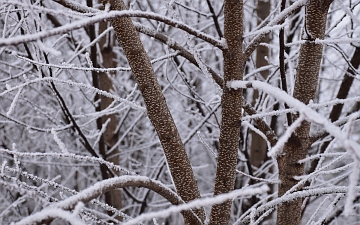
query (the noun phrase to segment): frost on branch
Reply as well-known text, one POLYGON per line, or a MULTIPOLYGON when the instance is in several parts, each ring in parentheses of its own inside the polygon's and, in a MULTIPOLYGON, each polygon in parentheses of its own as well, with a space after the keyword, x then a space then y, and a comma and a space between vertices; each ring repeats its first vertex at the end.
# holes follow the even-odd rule
MULTIPOLYGON (((224 4, 232 1, 131 1, 129 10, 114 10, 112 5, 92 0, 81 3, 72 0, 38 1, 2 0, 0 4, 0 144, 1 171, 0 188, 0 224, 26 224, 56 217, 51 223, 94 224, 184 224, 184 214, 200 225, 206 224, 210 220, 201 221, 194 213, 202 205, 209 216, 212 205, 230 199, 230 224, 275 224, 276 208, 303 198, 302 224, 350 224, 358 222, 359 198, 359 118, 359 58, 359 5, 354 1, 332 1, 324 39, 301 40, 301 32, 304 27, 305 7, 314 2, 330 4, 330 0, 308 1, 286 1, 285 8, 280 11, 281 1, 269 1, 269 14, 261 18, 258 11, 259 1, 244 1, 244 10, 235 19, 244 21, 243 36, 234 37, 242 47, 241 54, 246 65, 241 81, 231 81, 226 84, 227 91, 243 88, 242 108, 231 109, 243 113, 242 119, 229 125, 240 129, 239 146, 233 158, 236 164, 235 192, 214 198, 214 177, 219 167, 221 121, 224 109, 221 105, 224 82, 224 53, 229 52, 230 37, 224 38, 224 4), (319 85, 311 103, 302 104, 280 89, 280 50, 284 53, 284 68, 289 88, 295 90, 295 75, 299 69, 299 49, 305 45, 319 45, 324 53, 319 66, 319 85), (293 163, 305 166, 305 173, 291 178, 295 182, 282 197, 278 197, 279 169, 274 156, 283 156, 282 148, 303 121, 311 121, 310 146, 304 158, 293 163), (199 189, 199 198, 186 204, 178 196, 179 190, 173 183, 174 174, 169 169, 172 163, 187 158, 196 181, 193 189, 182 188, 184 193, 199 189), (137 33, 140 39, 136 46, 143 46, 149 63, 139 63, 139 51, 125 51, 125 45, 116 40, 115 27, 110 21, 130 18, 135 27, 134 34, 127 39, 132 41, 137 33), (160 118, 161 113, 153 113, 159 122, 156 126, 151 123, 141 90, 148 90, 155 86, 153 81, 158 82, 164 105, 154 100, 152 106, 162 112, 165 105, 169 110, 165 117, 160 118), (264 140, 267 156, 257 165, 253 164, 252 132, 264 140), (174 161, 164 154, 164 142, 174 143, 174 130, 178 130, 178 143, 184 146, 184 157, 179 157, 179 150, 172 147, 174 161), (135 70, 144 70, 144 65, 154 71, 154 79, 138 84, 134 78, 135 70), (267 65, 259 67, 254 53, 260 45, 272 53, 265 56, 267 65), (123 206, 112 204, 110 192, 114 187, 123 206), (278 38, 280 29, 284 30, 285 49, 280 49, 278 38), (284 120, 288 114, 299 115, 290 125, 284 120), (335 119, 330 116, 334 108, 342 108, 335 119), (171 129, 163 122, 170 118, 175 122, 171 129), (136 67, 129 63, 128 55, 134 56, 136 67), (270 74, 263 80, 261 73, 270 74), (167 130, 161 135, 155 130, 167 130), (259 90, 258 95, 254 94, 253 88, 259 90), (345 81, 353 79, 351 85, 345 81), (269 42, 264 39, 268 34, 269 42), (265 191, 267 185, 271 191, 265 191)), ((240 65, 231 61, 235 55, 229 54, 229 65, 236 67, 240 65)), ((128 34, 126 26, 120 33, 128 34)), ((184 167, 175 166, 181 173, 184 167)))

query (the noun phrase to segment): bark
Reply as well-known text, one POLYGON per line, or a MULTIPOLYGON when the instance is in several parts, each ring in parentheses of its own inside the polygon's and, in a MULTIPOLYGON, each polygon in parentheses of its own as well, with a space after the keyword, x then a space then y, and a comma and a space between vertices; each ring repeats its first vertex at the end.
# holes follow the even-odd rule
MULTIPOLYGON (((215 181, 214 195, 218 195, 222 193, 228 193, 234 189, 236 170, 237 157, 239 148, 241 115, 242 97, 242 89, 235 90, 226 88, 226 83, 231 80, 242 80, 245 64, 245 58, 242 51, 243 33, 243 0, 224 0, 224 36, 227 42, 228 48, 223 50, 224 64, 224 80, 225 84, 223 88, 223 93, 221 101, 222 111, 222 118, 220 134, 220 144, 217 165, 217 171, 215 181)), ((210 225, 218 225, 227 224, 230 218, 231 206, 232 201, 230 200, 221 204, 213 205, 210 216, 210 225)))
MULTIPOLYGON (((117 143, 119 135, 116 132, 116 128, 118 121, 114 113, 110 115, 106 115, 100 118, 103 125, 106 121, 110 120, 103 134, 103 141, 105 145, 105 149, 106 151, 102 154, 103 158, 110 162, 114 163, 114 165, 119 165, 120 159, 120 149, 116 147, 113 151, 109 152, 107 151, 110 149, 117 143)), ((115 55, 111 48, 114 44, 111 39, 107 41, 108 37, 106 36, 99 41, 100 49, 102 57, 102 68, 112 68, 116 67, 116 63, 114 61, 115 55), (107 42, 107 46, 105 45, 107 42)), ((106 203, 115 207, 120 210, 122 207, 122 198, 120 190, 113 190, 106 193, 105 194, 106 203)), ((113 85, 109 76, 113 76, 113 73, 108 74, 104 72, 97 73, 99 85, 99 89, 109 92, 113 89, 113 85)), ((113 99, 100 95, 100 109, 103 110, 107 108, 113 101, 113 99)), ((103 21, 99 23, 99 31, 100 33, 107 29, 107 22, 103 21)), ((117 220, 121 221, 121 216, 116 216, 117 220)), ((120 175, 119 171, 113 171, 118 176, 120 175)))
MULTIPOLYGON (((249 160, 248 165, 249 175, 252 168, 252 166, 259 168, 266 161, 267 157, 267 144, 265 140, 259 134, 252 130, 249 131, 251 136, 250 140, 249 153, 249 160)), ((268 65, 267 56, 268 58, 269 50, 267 46, 260 45, 256 49, 256 69, 268 65)), ((270 1, 258 0, 256 10, 258 18, 257 24, 259 24, 266 19, 270 12, 270 1)), ((243 204, 242 208, 244 212, 256 204, 258 200, 256 196, 252 196, 252 197, 248 204, 243 204)), ((259 90, 253 89, 253 104, 258 106, 257 101, 261 101, 262 99, 259 94, 259 90)), ((269 70, 264 70, 260 72, 261 77, 266 80, 269 74, 269 70)), ((269 35, 267 35, 263 38, 262 43, 269 43, 270 39, 269 35)), ((249 182, 250 185, 257 182, 251 179, 249 182)), ((261 177, 265 177, 263 173, 261 177)))
MULTIPOLYGON (((200 198, 200 193, 187 155, 176 126, 168 108, 160 86, 157 80, 153 69, 151 63, 141 42, 138 34, 130 18, 122 17, 124 18, 116 18, 111 20, 111 24, 113 25, 116 35, 118 41, 121 45, 129 62, 132 72, 142 94, 147 110, 149 118, 155 128, 165 153, 170 171, 178 194, 186 202, 200 198)), ((103 3, 110 3, 112 10, 126 10, 123 0, 110 0, 103 3)), ((202 221, 205 219, 205 213, 203 209, 193 209, 202 221)), ((187 224, 199 224, 199 221, 194 221, 191 217, 184 216, 185 220, 187 224)))
MULTIPOLYGON (((346 73, 342 82, 336 98, 339 99, 345 99, 348 95, 350 89, 353 83, 354 79, 356 75, 354 69, 356 70, 359 67, 360 63, 360 47, 356 47, 353 55, 348 69, 346 73)), ((334 106, 333 106, 332 110, 330 114, 330 120, 333 122, 337 120, 340 116, 342 111, 343 105, 344 104, 339 104, 334 106)))
MULTIPOLYGON (((336 98, 339 99, 345 99, 348 95, 350 89, 353 83, 354 77, 355 79, 356 72, 355 70, 359 67, 360 63, 360 47, 356 47, 349 66, 342 82, 336 98)), ((342 111, 343 105, 344 104, 340 104, 333 106, 332 110, 330 113, 329 119, 333 122, 339 119, 342 111)), ((309 174, 315 171, 316 167, 318 166, 319 160, 320 159, 314 159, 316 160, 312 161, 311 166, 307 172, 309 174)), ((319 153, 320 154, 324 153, 331 141, 330 140, 323 143, 320 148, 319 153)), ((308 181, 306 185, 310 184, 308 181)))
MULTIPOLYGON (((96 122, 98 130, 101 130, 106 121, 110 118, 110 122, 108 123, 104 132, 100 138, 98 146, 99 146, 99 151, 103 159, 113 162, 115 165, 119 165, 119 152, 118 147, 109 155, 107 149, 111 148, 116 142, 117 135, 115 134, 116 124, 116 118, 114 114, 111 115, 108 115, 97 118, 96 122)), ((112 88, 112 83, 108 76, 105 72, 99 72, 92 71, 93 86, 108 93, 112 88)), ((103 47, 106 41, 104 37, 99 42, 102 58, 103 60, 102 67, 107 68, 112 68, 116 66, 113 60, 115 56, 111 49, 103 47)), ((121 190, 113 190, 105 193, 105 202, 119 210, 122 208, 121 190)), ((96 93, 94 101, 99 103, 95 106, 97 113, 107 108, 112 103, 113 99, 97 94, 96 93)), ((99 68, 99 59, 96 44, 91 46, 91 60, 95 68, 99 68)), ((114 174, 119 175, 118 171, 111 174, 103 168, 101 168, 102 179, 107 179, 113 177, 114 174)), ((94 25, 89 25, 89 35, 92 42, 97 36, 94 25)), ((108 23, 103 21, 99 23, 99 33, 105 30, 108 23)), ((92 0, 87 0, 87 5, 90 7, 94 6, 92 0)), ((118 215, 114 217, 121 222, 122 218, 118 215)), ((110 217, 112 214, 110 211, 109 213, 110 217)))
MULTIPOLYGON (((314 39, 324 39, 327 13, 332 0, 318 0, 316 1, 310 1, 306 8, 305 29, 304 27, 303 39, 308 41, 300 47, 300 56, 297 71, 294 93, 294 97, 307 104, 311 100, 315 98, 316 89, 317 85, 323 48, 321 44, 315 44, 314 39)), ((293 134, 285 145, 282 154, 278 155, 279 178, 281 181, 278 192, 279 197, 283 195, 298 182, 293 177, 303 175, 304 171, 304 164, 299 164, 298 161, 306 156, 309 147, 311 143, 309 135, 310 127, 310 122, 303 122, 299 128, 293 134)), ((285 203, 278 208, 277 221, 278 225, 292 224, 296 225, 301 223, 301 212, 302 198, 291 202, 285 203)), ((294 121, 299 115, 293 115, 294 121)))
MULTIPOLYGON (((250 159, 251 164, 256 167, 259 168, 266 159, 267 147, 266 142, 260 135, 253 131, 251 131, 250 159)), ((259 45, 256 51, 256 67, 258 68, 269 65, 266 59, 270 50, 265 46, 259 45)), ((269 15, 270 11, 270 1, 259 0, 258 2, 256 11, 259 19, 258 24, 260 24, 269 15)), ((268 76, 268 70, 264 70, 260 72, 262 77, 266 80, 268 76)), ((259 95, 258 91, 254 90, 253 100, 255 102, 259 95)), ((263 40, 264 43, 269 43, 270 39, 268 34, 263 40)))

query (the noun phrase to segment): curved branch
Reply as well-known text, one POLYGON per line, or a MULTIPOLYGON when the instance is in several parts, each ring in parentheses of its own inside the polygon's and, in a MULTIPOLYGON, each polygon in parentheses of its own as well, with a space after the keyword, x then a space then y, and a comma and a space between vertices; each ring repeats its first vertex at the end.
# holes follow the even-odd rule
MULTIPOLYGON (((199 68, 201 67, 198 64, 198 63, 192 53, 191 53, 175 41, 163 34, 155 30, 145 26, 139 23, 134 22, 135 27, 137 31, 147 35, 154 38, 163 43, 167 45, 174 50, 178 51, 181 56, 188 60, 194 65, 199 68)), ((259 127, 259 128, 267 137, 272 146, 274 146, 277 140, 277 136, 274 132, 264 120, 260 118, 254 120, 259 127)), ((68 0, 53 0, 60 4, 73 10, 80 12, 87 13, 91 12, 92 13, 100 12, 99 10, 91 8, 81 5, 77 5, 73 2, 68 0), (73 7, 74 4, 77 7, 73 7)), ((223 78, 210 67, 208 65, 204 65, 212 77, 215 82, 223 89, 224 83, 223 78)), ((251 104, 247 102, 245 98, 241 98, 244 103, 243 107, 246 112, 250 115, 254 115, 258 113, 251 105, 251 104)))
MULTIPOLYGON (((175 205, 183 204, 184 202, 177 194, 163 184, 157 181, 144 176, 138 176, 124 175, 124 176, 112 178, 105 180, 101 181, 86 189, 64 200, 54 204, 50 207, 57 208, 64 210, 70 210, 74 209, 76 205, 80 202, 87 203, 103 194, 107 192, 118 188, 133 187, 142 187, 147 188, 157 193, 166 199, 171 203, 175 205)), ((185 217, 185 214, 195 220, 200 220, 191 210, 185 210, 181 212, 185 217)), ((45 209, 26 218, 26 220, 36 217, 42 214, 45 209)), ((19 222, 22 224, 22 221, 19 222)))
MULTIPOLYGON (((61 209, 54 210, 53 208, 46 208, 40 212, 42 213, 40 214, 36 214, 32 216, 27 217, 20 221, 14 224, 17 225, 38 224, 43 221, 46 221, 50 219, 59 218, 63 219, 63 220, 68 222, 72 225, 86 225, 78 216, 76 213, 72 213, 61 209)), ((80 203, 79 206, 83 206, 80 203)))
MULTIPOLYGON (((168 46, 174 50, 178 51, 179 55, 183 57, 189 61, 194 65, 199 68, 200 68, 200 66, 195 58, 192 53, 187 50, 175 41, 167 36, 155 30, 145 26, 139 23, 134 23, 135 27, 137 31, 147 35, 154 38, 168 46)), ((224 84, 223 78, 210 67, 207 65, 205 65, 207 70, 211 75, 215 82, 222 88, 224 84)))
MULTIPOLYGON (((159 41, 167 45, 174 50, 178 51, 180 56, 184 57, 186 59, 194 65, 199 68, 201 67, 198 64, 198 63, 192 53, 187 50, 176 42, 167 36, 155 30, 138 23, 134 23, 135 26, 138 32, 140 32, 154 38, 159 41)), ((261 131, 265 134, 269 141, 272 147, 277 141, 277 136, 267 123, 261 118, 256 118, 254 120, 258 126, 261 131)), ((208 71, 217 85, 219 85, 222 89, 224 86, 224 82, 223 78, 210 67, 207 65, 205 65, 208 71)), ((258 113, 257 112, 248 101, 244 98, 242 98, 243 103, 244 101, 243 107, 246 112, 250 115, 254 115, 258 113)))
MULTIPOLYGON (((360 153, 357 152, 356 149, 360 149, 360 145, 356 142, 349 139, 346 134, 337 126, 332 123, 322 116, 317 112, 308 106, 297 99, 291 96, 282 90, 270 85, 263 82, 257 81, 232 81, 227 83, 227 87, 236 89, 241 88, 255 88, 275 97, 279 100, 283 101, 289 105, 289 106, 294 108, 304 115, 306 120, 310 121, 323 126, 326 131, 331 135, 338 139, 344 146, 355 158, 355 159, 360 161, 360 153)), ((268 154, 270 155, 275 154, 277 148, 273 148, 268 154)))
MULTIPOLYGON (((26 35, 19 36, 10 38, 0 38, 0 47, 10 45, 15 45, 23 43, 35 41, 44 38, 56 35, 60 35, 73 30, 85 27, 90 25, 107 19, 111 19, 125 17, 138 17, 151 19, 162 22, 185 31, 188 33, 205 41, 220 49, 225 49, 225 43, 222 41, 220 41, 209 35, 193 28, 179 21, 174 20, 161 15, 155 13, 136 11, 118 11, 114 10, 109 12, 99 11, 97 15, 74 22, 65 26, 55 28, 51 30, 42 31, 34 34, 26 35)), ((78 11, 78 8, 70 8, 77 11, 78 11)), ((82 9, 88 9, 88 7, 82 7, 82 9)), ((66 7, 70 7, 69 5, 65 5, 66 7)))
MULTIPOLYGON (((257 208, 252 211, 252 216, 256 217, 259 216, 268 210, 275 210, 277 206, 278 206, 287 202, 293 201, 297 199, 300 199, 313 196, 320 196, 328 194, 338 194, 347 193, 349 189, 349 187, 345 186, 341 186, 339 187, 335 187, 319 188, 312 190, 304 190, 295 192, 275 199, 257 208)), ((239 220, 234 223, 234 225, 236 225, 249 224, 250 220, 250 215, 245 216, 244 214, 239 220)), ((360 192, 360 188, 358 185, 356 188, 356 192, 358 193, 360 192)))

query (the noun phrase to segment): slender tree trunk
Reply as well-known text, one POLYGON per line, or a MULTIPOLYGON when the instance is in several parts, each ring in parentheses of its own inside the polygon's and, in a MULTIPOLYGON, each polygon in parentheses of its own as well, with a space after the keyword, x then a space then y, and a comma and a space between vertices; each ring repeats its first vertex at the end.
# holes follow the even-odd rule
MULTIPOLYGON (((158 135, 166 156, 168 164, 177 192, 185 202, 200 198, 200 193, 187 155, 176 126, 168 108, 150 61, 141 42, 138 34, 130 18, 123 17, 110 20, 113 25, 116 35, 118 41, 121 45, 129 62, 132 72, 142 94, 147 110, 148 117, 154 126, 158 135)), ((103 3, 110 3, 112 10, 126 10, 123 0, 104 0, 103 3)), ((205 218, 205 213, 203 209, 193 209, 203 222, 205 218)), ((198 221, 192 221, 189 217, 185 217, 186 224, 202 224, 198 221)))
MULTIPOLYGON (((253 166, 259 168, 267 159, 267 144, 263 137, 260 136, 256 131, 250 130, 250 137, 249 155, 250 167, 253 166)), ((270 1, 258 0, 256 8, 258 19, 257 23, 258 25, 267 18, 270 12, 271 5, 270 1)), ((268 65, 267 57, 269 56, 269 50, 267 46, 259 45, 256 49, 256 69, 268 65)), ((242 208, 244 212, 250 208, 257 203, 258 199, 256 196, 252 196, 250 201, 246 204, 244 201, 242 208)), ((259 98, 259 91, 255 89, 253 91, 253 104, 258 106, 257 101, 261 101, 261 98, 259 98)), ((268 70, 264 70, 259 73, 263 79, 266 80, 269 74, 268 70)), ((269 35, 266 35, 262 42, 265 43, 269 43, 270 39, 269 35)), ((252 178, 249 182, 250 185, 256 183, 252 178)), ((264 174, 261 175, 264 177, 264 174)))
MULTIPOLYGON (((119 165, 120 159, 120 149, 116 147, 113 151, 109 152, 107 151, 112 148, 117 143, 119 135, 116 133, 116 129, 118 121, 115 115, 116 114, 112 114, 101 117, 102 124, 106 124, 109 119, 111 121, 107 124, 106 128, 103 134, 103 139, 105 146, 106 151, 102 154, 103 158, 115 164, 115 165, 119 165)), ((109 38, 110 34, 102 38, 99 42, 100 52, 101 50, 102 61, 101 63, 103 68, 113 68, 117 66, 114 60, 115 56, 114 52, 112 51, 112 47, 114 44, 113 38, 109 38)), ((118 189, 105 193, 106 203, 111 205, 120 210, 122 207, 122 200, 121 191, 118 189)), ((98 75, 99 88, 110 93, 113 88, 112 82, 109 76, 114 75, 113 71, 108 74, 105 72, 99 72, 98 75)), ((100 106, 101 110, 106 109, 113 101, 113 99, 104 96, 100 96, 100 106)), ((107 29, 108 22, 103 21, 99 23, 99 33, 101 33, 107 29)), ((115 175, 120 175, 119 171, 114 171, 115 175)), ((115 217, 120 221, 123 219, 119 216, 115 217)))
MULTIPOLYGON (((100 117, 96 120, 97 128, 99 131, 109 118, 110 122, 107 124, 106 128, 99 141, 99 152, 104 159, 114 163, 115 165, 119 165, 119 153, 118 148, 109 155, 107 149, 111 148, 116 142, 117 135, 115 133, 116 126, 117 122, 114 114, 100 117)), ((93 85, 98 89, 109 92, 112 88, 112 83, 108 76, 105 72, 98 72, 92 71, 93 85)), ((111 48, 103 48, 106 41, 103 37, 100 41, 100 47, 103 61, 102 66, 106 68, 111 68, 116 66, 113 60, 114 54, 111 50, 111 48)), ((122 208, 121 191, 119 190, 112 190, 112 191, 105 193, 105 202, 119 210, 122 208)), ((100 111, 105 109, 114 101, 110 98, 96 94, 95 98, 95 102, 99 101, 96 106, 96 111, 100 111)), ((91 46, 91 60, 94 68, 99 67, 99 59, 96 44, 91 46)), ((92 42, 97 36, 94 25, 89 25, 89 35, 92 42)), ((114 175, 109 173, 108 171, 101 167, 102 178, 106 179, 110 178, 114 175)), ((103 21, 99 23, 99 32, 104 31, 107 27, 107 22, 103 21)), ((93 0, 87 0, 87 5, 92 8, 93 5, 93 0)), ((123 219, 119 216, 115 216, 117 220, 121 221, 123 219)), ((113 215, 110 211, 108 215, 113 215)), ((117 170, 115 174, 119 175, 117 170)))
MULTIPOLYGON (((260 135, 253 131, 251 131, 250 159, 251 164, 256 167, 259 168, 266 159, 267 157, 267 147, 266 142, 260 135)), ((259 45, 256 50, 256 67, 259 68, 268 65, 266 58, 269 52, 268 47, 259 45)), ((258 23, 259 24, 269 15, 270 11, 270 1, 259 0, 258 2, 256 11, 259 18, 258 23)), ((261 76, 265 79, 267 79, 269 71, 265 70, 260 72, 261 76)), ((254 91, 253 97, 254 103, 259 96, 259 92, 255 89, 254 91)), ((270 39, 268 34, 263 40, 264 43, 269 43, 270 39)))
MULTIPOLYGON (((243 0, 226 0, 224 3, 224 36, 227 42, 228 48, 223 51, 224 63, 224 78, 225 84, 223 88, 223 93, 221 101, 222 109, 222 118, 220 136, 220 144, 217 165, 217 171, 215 181, 214 195, 231 192, 234 188, 236 171, 237 158, 239 147, 242 100, 242 90, 234 90, 226 87, 226 82, 233 80, 242 80, 245 64, 245 58, 242 51, 243 37, 243 0)), ((210 225, 218 225, 227 224, 230 218, 231 206, 232 201, 229 200, 221 204, 213 205, 210 217, 210 225)))
MULTIPOLYGON (((323 39, 325 34, 326 19, 328 10, 332 0, 311 0, 306 8, 306 14, 303 38, 307 42, 301 46, 300 55, 297 71, 295 84, 294 97, 307 104, 311 100, 315 99, 315 95, 322 56, 323 45, 314 43, 315 39, 323 39)), ((298 128, 285 145, 282 154, 278 155, 279 176, 281 183, 279 186, 279 196, 283 195, 297 183, 293 176, 299 176, 304 174, 304 165, 297 162, 305 157, 310 146, 311 142, 309 135, 310 127, 310 122, 302 122, 301 126, 298 128)), ((293 201, 285 203, 278 208, 277 221, 278 225, 301 224, 301 211, 302 199, 293 201)), ((294 115, 294 121, 299 115, 294 115)))

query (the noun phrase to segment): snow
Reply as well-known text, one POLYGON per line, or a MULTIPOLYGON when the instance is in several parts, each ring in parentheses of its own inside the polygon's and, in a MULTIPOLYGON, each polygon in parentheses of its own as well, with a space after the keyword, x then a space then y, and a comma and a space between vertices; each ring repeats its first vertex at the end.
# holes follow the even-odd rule
MULTIPOLYGON (((11 115, 14 111, 18 100, 20 96, 23 89, 23 87, 19 88, 19 89, 12 102, 6 114, 8 117, 11 116, 11 115)), ((6 86, 6 87, 8 90, 12 88, 10 86, 6 86)))
MULTIPOLYGON (((326 131, 333 136, 343 143, 345 148, 351 153, 352 153, 356 160, 360 161, 360 146, 356 141, 350 140, 347 136, 339 127, 335 125, 318 113, 303 103, 289 95, 284 91, 270 85, 266 83, 258 81, 231 81, 227 83, 227 87, 235 89, 244 88, 249 88, 251 87, 262 91, 275 97, 275 98, 284 102, 290 107, 295 109, 307 120, 323 126, 326 131)), ((272 149, 269 154, 275 154, 272 149)), ((282 154, 275 147, 276 152, 282 154)), ((284 142, 284 139, 281 140, 284 142)))
POLYGON ((42 41, 38 40, 37 39, 37 44, 41 50, 45 52, 45 53, 49 53, 53 55, 58 57, 62 55, 63 54, 59 51, 53 48, 46 46, 42 41))
POLYGON ((145 213, 137 217, 132 220, 123 223, 123 225, 133 225, 141 221, 149 220, 155 217, 160 218, 165 218, 169 216, 173 213, 180 212, 184 210, 217 204, 221 203, 234 198, 241 196, 250 196, 267 193, 270 189, 267 185, 262 185, 261 187, 251 188, 246 188, 238 190, 233 191, 229 193, 217 195, 218 196, 194 200, 187 203, 175 206, 172 206, 167 209, 157 212, 145 213))
POLYGON ((353 167, 353 171, 350 176, 349 178, 350 182, 348 189, 348 191, 346 200, 345 204, 344 213, 345 216, 349 216, 355 214, 356 214, 353 207, 353 203, 356 198, 358 192, 356 189, 357 186, 360 173, 360 165, 359 161, 356 161, 355 165, 353 167))
MULTIPOLYGON (((329 21, 325 40, 315 39, 313 43, 324 45, 324 58, 321 67, 319 98, 308 104, 303 104, 275 87, 259 81, 249 82, 232 81, 227 84, 229 88, 254 87, 264 92, 256 114, 242 117, 243 131, 253 130, 266 140, 265 136, 250 120, 260 118, 268 122, 271 116, 278 116, 276 133, 281 134, 273 148, 267 141, 270 158, 250 175, 244 167, 249 160, 240 153, 237 174, 243 182, 243 188, 230 193, 213 197, 213 181, 216 171, 216 160, 220 129, 221 91, 216 90, 209 79, 203 79, 202 72, 209 78, 209 67, 219 71, 223 71, 222 50, 228 46, 224 38, 219 39, 206 1, 153 1, 150 6, 146 1, 131 1, 131 9, 127 11, 111 11, 108 3, 102 12, 100 1, 92 9, 73 0, 61 0, 72 7, 63 7, 55 3, 61 1, 0 0, 0 10, 3 29, 0 36, 1 71, 2 71, 0 96, 3 108, 0 114, 2 139, 0 154, 2 158, 0 186, 6 190, 0 201, 0 224, 8 217, 22 225, 54 216, 70 224, 100 224, 117 223, 114 215, 119 215, 125 219, 120 223, 159 224, 169 217, 170 223, 179 224, 181 210, 204 206, 207 211, 213 204, 235 198, 233 204, 237 207, 251 195, 256 194, 260 201, 241 215, 233 214, 232 219, 253 224, 261 224, 281 204, 295 199, 314 196, 313 200, 303 204, 308 206, 303 214, 304 224, 320 224, 334 215, 340 207, 345 209, 342 215, 352 215, 358 204, 353 199, 359 192, 359 126, 360 111, 345 115, 353 104, 360 101, 358 93, 359 79, 355 79, 347 99, 332 99, 347 68, 355 45, 360 43, 358 31, 360 5, 354 2, 337 0, 333 4, 328 15, 329 21), (116 40, 111 25, 90 41, 85 27, 91 24, 100 25, 99 21, 105 21, 120 16, 140 17, 134 25, 148 36, 141 35, 144 47, 152 61, 164 94, 185 146, 203 198, 176 206, 156 194, 146 199, 147 209, 140 215, 127 195, 123 196, 126 214, 106 204, 103 197, 96 197, 111 189, 127 186, 135 199, 142 201, 144 196, 150 196, 146 185, 150 184, 170 195, 179 202, 183 203, 174 191, 174 187, 158 137, 146 114, 143 100, 135 81, 131 77, 131 70, 119 45, 111 46, 116 56, 114 68, 95 68, 88 52, 91 46, 99 46, 106 39, 106 45, 116 40), (276 185, 280 183, 275 156, 279 154, 289 137, 304 120, 312 122, 311 140, 315 141, 306 157, 298 162, 309 165, 319 158, 316 169, 312 173, 294 177, 298 182, 281 197, 277 197, 276 188, 267 194, 263 184, 276 185), (48 87, 49 82, 56 84, 68 103, 67 107, 91 145, 95 149, 108 128, 116 127, 115 133, 120 137, 109 145, 108 155, 104 159, 88 156, 75 132, 71 129, 73 125, 65 120, 56 98, 48 87), (113 90, 104 92, 93 87, 90 72, 102 72, 110 74, 113 90), (178 65, 166 60, 180 55, 178 51, 168 50, 175 45, 190 49, 200 67, 200 72, 186 60, 180 58, 178 65), (94 110, 94 94, 110 97, 112 102, 106 109, 99 111, 94 110), (346 104, 339 120, 333 123, 326 119, 331 107, 337 104, 346 104), (104 181, 99 171, 99 164, 122 176, 104 181), (298 113, 300 117, 289 126, 284 125, 285 113, 298 113), (23 214, 13 215, 16 208, 27 210, 29 200, 35 203, 30 216, 23 214), (290 109, 273 110, 273 105, 280 101, 290 105, 290 109), (156 34, 168 39, 165 45, 147 37, 156 34), (314 150, 328 141, 330 143, 323 153, 315 154, 314 150), (53 15, 63 26, 55 28, 47 16, 53 15), (114 152, 121 162, 117 165, 107 160, 114 152), (96 125, 96 119, 114 114, 119 120, 106 118, 96 125), (21 196, 13 201, 6 192, 17 192, 21 196), (158 28, 158 33, 146 26, 158 28), (22 43, 26 43, 31 55, 27 51, 22 43), (309 186, 304 187, 305 182, 310 182, 309 186), (165 76, 173 83, 167 83, 165 76), (107 212, 115 213, 110 217, 107 212), (183 85, 184 80, 190 84, 183 85), (251 184, 250 179, 257 183, 251 184)), ((299 41, 304 12, 291 15, 295 10, 307 4, 310 0, 299 0, 287 5, 286 9, 279 14, 280 1, 272 1, 271 14, 258 25, 255 10, 257 1, 244 1, 244 32, 245 42, 251 42, 244 55, 247 59, 247 69, 244 80, 251 79, 263 71, 271 72, 267 81, 276 87, 279 80, 277 55, 279 48, 276 37, 278 29, 285 28, 286 32, 295 34, 290 54, 286 58, 289 90, 293 88, 299 54, 298 48, 307 41, 299 41), (247 53, 254 51, 259 45, 263 45, 273 53, 267 57, 268 65, 258 68, 254 56, 247 53), (270 44, 260 42, 267 32, 272 39, 270 44), (289 27, 296 22, 295 28, 289 27)), ((218 1, 211 1, 217 12, 216 16, 220 25, 224 22, 222 3, 218 1)), ((350 221, 353 217, 338 216, 336 220, 350 221)), ((242 151, 249 142, 248 136, 244 135, 242 151)), ((100 66, 103 62, 102 56, 98 55, 100 66)), ((250 90, 245 97, 252 98, 250 90)))
POLYGON ((53 129, 51 129, 51 134, 52 132, 55 141, 58 145, 60 149, 62 152, 62 153, 66 154, 69 153, 65 145, 57 135, 57 132, 53 129))
POLYGON ((214 38, 210 35, 195 29, 188 25, 176 20, 160 15, 156 13, 149 12, 135 11, 112 11, 108 12, 97 13, 96 15, 82 19, 76 21, 50 30, 42 31, 32 34, 20 35, 15 37, 7 38, 0 38, 0 47, 12 45, 17 45, 23 43, 35 41, 43 39, 50 36, 59 35, 63 34, 70 31, 85 27, 92 24, 108 19, 111 19, 117 17, 141 17, 153 19, 171 25, 176 25, 176 27, 185 31, 215 46, 220 48, 224 48, 223 42, 214 38))
MULTIPOLYGON (((10 224, 13 225, 23 225, 36 224, 44 220, 52 218, 60 218, 68 222, 72 225, 87 225, 78 217, 78 212, 80 208, 78 206, 78 211, 74 211, 74 213, 71 213, 67 211, 57 208, 49 207, 42 210, 41 213, 37 213, 27 217, 18 222, 14 222, 10 224)), ((80 207, 84 205, 80 204, 79 204, 80 207)))
POLYGON ((41 82, 51 81, 57 83, 66 84, 70 86, 75 86, 91 90, 99 94, 107 97, 112 98, 117 101, 121 102, 128 105, 133 108, 137 109, 141 111, 146 111, 146 109, 138 104, 132 102, 126 99, 122 98, 119 97, 108 92, 100 90, 92 86, 86 84, 70 81, 72 80, 62 80, 57 78, 49 77, 43 77, 45 78, 40 77, 42 78, 37 78, 25 83, 20 84, 14 87, 12 87, 9 85, 7 85, 7 90, 4 91, 0 93, 0 97, 4 95, 17 89, 20 89, 31 84, 41 82))

